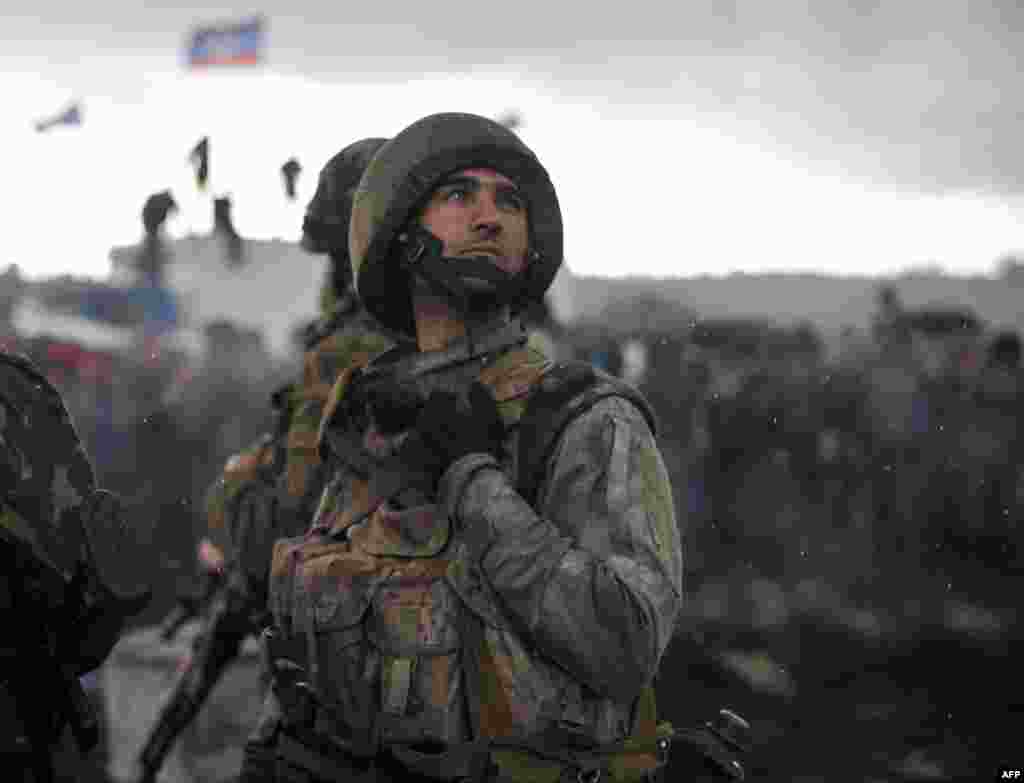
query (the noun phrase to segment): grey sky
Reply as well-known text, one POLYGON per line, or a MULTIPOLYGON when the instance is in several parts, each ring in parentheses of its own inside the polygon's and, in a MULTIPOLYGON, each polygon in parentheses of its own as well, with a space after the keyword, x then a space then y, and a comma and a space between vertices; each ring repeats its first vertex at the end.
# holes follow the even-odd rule
POLYGON ((5 149, 18 151, 0 209, 24 214, 3 249, 6 256, 38 270, 64 257, 38 236, 75 242, 71 256, 98 270, 109 246, 137 235, 137 205, 148 192, 171 186, 184 201, 178 230, 201 230, 210 210, 194 187, 182 153, 202 134, 216 135, 215 186, 239 194, 237 224, 252 237, 294 236, 301 204, 282 204, 275 159, 297 154, 311 172, 331 155, 338 138, 394 132, 414 117, 436 111, 467 110, 492 115, 519 107, 525 114, 524 136, 550 165, 561 194, 572 263, 592 274, 622 274, 621 256, 637 254, 645 274, 683 274, 748 269, 826 269, 846 275, 936 262, 958 272, 977 272, 1021 246, 1024 235, 1024 131, 1018 81, 1024 14, 1011 0, 882 3, 865 0, 696 0, 679 4, 634 0, 615 4, 523 0, 513 3, 333 3, 268 0, 260 7, 161 6, 103 0, 85 6, 8 0, 0 13, 0 81, 7 109, 0 130, 5 149), (193 24, 254 14, 269 18, 269 66, 265 75, 254 69, 183 73, 181 61, 186 33, 193 24), (43 136, 31 132, 31 122, 55 112, 74 97, 85 100, 84 126, 43 136), (582 229, 594 215, 614 217, 615 230, 600 235, 582 229), (684 218, 670 257, 662 251, 662 232, 684 218), (68 226, 51 238, 43 216, 56 210, 68 226), (598 170, 619 187, 613 197, 592 185, 598 170), (44 172, 69 174, 55 192, 44 172), (101 193, 105 210, 82 209, 101 193), (270 155, 275 165, 253 165, 270 155))
POLYGON ((192 22, 264 12, 270 20, 271 67, 303 73, 323 81, 386 79, 491 66, 518 68, 557 87, 568 98, 640 105, 686 103, 743 138, 768 140, 796 155, 867 181, 939 191, 959 188, 1019 192, 1024 190, 1024 156, 1020 152, 1024 118, 1018 78, 1024 31, 1024 10, 1012 0, 973 2, 847 0, 840 2, 781 0, 697 0, 676 4, 630 0, 618 4, 522 0, 512 3, 302 3, 265 0, 260 7, 95 0, 88 4, 39 2, 7 1, 0 36, 4 68, 77 66, 80 58, 179 52, 184 33, 192 22))

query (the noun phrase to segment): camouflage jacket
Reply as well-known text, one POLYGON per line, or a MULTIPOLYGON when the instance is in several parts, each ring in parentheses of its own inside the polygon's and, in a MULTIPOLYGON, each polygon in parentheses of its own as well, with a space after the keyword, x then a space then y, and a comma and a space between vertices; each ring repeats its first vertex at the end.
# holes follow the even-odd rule
MULTIPOLYGON (((206 493, 207 537, 229 557, 237 553, 239 526, 239 500, 248 493, 255 503, 268 507, 258 523, 273 525, 274 531, 250 531, 254 539, 266 542, 279 536, 294 535, 306 529, 324 484, 324 473, 316 447, 317 434, 324 407, 335 379, 344 368, 364 364, 374 355, 390 348, 391 340, 379 333, 366 315, 346 300, 347 304, 331 317, 319 320, 309 336, 301 378, 274 393, 272 404, 277 413, 276 432, 263 434, 246 450, 229 458, 222 472, 206 493)), ((269 548, 256 547, 244 557, 261 561, 246 564, 251 573, 264 572, 269 564, 269 548)))
MULTIPOLYGON (((276 544, 271 579, 271 607, 278 630, 286 639, 307 640, 315 688, 338 707, 328 721, 331 733, 343 738, 373 733, 375 741, 394 747, 428 741, 457 745, 471 738, 463 705, 463 647, 472 644, 459 613, 467 606, 482 627, 478 729, 483 736, 510 740, 534 738, 549 729, 569 730, 595 743, 615 743, 634 733, 640 695, 652 681, 681 611, 682 549, 668 476, 648 420, 636 406, 621 396, 607 396, 572 417, 548 459, 532 506, 516 490, 517 425, 530 395, 552 367, 534 348, 521 346, 440 376, 433 388, 461 388, 477 377, 492 389, 508 429, 503 460, 470 454, 449 466, 436 497, 400 507, 374 499, 371 485, 343 466, 329 480, 310 535, 276 544)), ((363 450, 383 457, 395 450, 405 435, 385 436, 371 424, 362 434, 363 450)), ((274 699, 261 736, 273 736, 274 699)))

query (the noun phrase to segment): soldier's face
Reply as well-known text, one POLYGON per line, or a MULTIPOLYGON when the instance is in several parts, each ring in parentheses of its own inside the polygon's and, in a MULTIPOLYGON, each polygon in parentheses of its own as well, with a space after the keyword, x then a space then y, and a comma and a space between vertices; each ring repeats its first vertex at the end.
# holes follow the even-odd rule
POLYGON ((450 176, 433 193, 420 218, 421 225, 442 241, 444 256, 488 256, 502 270, 511 275, 517 274, 525 268, 529 239, 527 205, 515 183, 492 169, 465 169, 450 176))

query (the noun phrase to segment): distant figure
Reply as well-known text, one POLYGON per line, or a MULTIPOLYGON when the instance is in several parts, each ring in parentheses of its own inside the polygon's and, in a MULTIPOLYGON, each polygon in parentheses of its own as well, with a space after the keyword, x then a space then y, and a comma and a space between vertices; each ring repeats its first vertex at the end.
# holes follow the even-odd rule
POLYGON ((899 331, 902 322, 901 317, 904 313, 903 303, 896 288, 891 285, 884 285, 879 287, 876 297, 876 311, 873 319, 872 330, 876 343, 883 348, 896 341, 901 337, 908 337, 899 331))
POLYGON ((294 200, 296 197, 296 183, 298 176, 301 172, 302 168, 298 161, 294 158, 289 158, 281 168, 281 172, 284 182, 286 195, 289 200, 294 200))
POLYGON ((1019 369, 1021 361, 1022 349, 1021 340, 1016 332, 1007 331, 999 334, 993 339, 988 348, 987 357, 987 366, 1011 370, 1019 369))
POLYGON ((170 214, 178 210, 178 206, 169 190, 164 190, 149 196, 144 204, 141 215, 144 231, 144 237, 137 261, 137 267, 143 283, 156 288, 163 287, 164 272, 168 257, 161 234, 163 228, 170 214))
POLYGON ((230 197, 221 197, 214 200, 214 234, 220 237, 225 247, 226 259, 229 267, 238 267, 244 259, 244 247, 243 240, 234 227, 231 214, 232 204, 230 197))

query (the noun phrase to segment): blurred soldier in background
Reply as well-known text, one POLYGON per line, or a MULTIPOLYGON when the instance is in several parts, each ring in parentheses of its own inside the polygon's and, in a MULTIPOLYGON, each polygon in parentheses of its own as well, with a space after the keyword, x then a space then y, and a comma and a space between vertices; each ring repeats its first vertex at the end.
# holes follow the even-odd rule
POLYGON ((378 321, 414 340, 379 356, 363 370, 339 376, 324 418, 320 447, 334 468, 309 534, 275 545, 270 600, 275 622, 265 639, 275 683, 262 729, 248 746, 244 781, 419 781, 656 780, 665 762, 670 729, 658 726, 651 683, 681 608, 682 553, 669 482, 652 429, 650 408, 637 391, 583 363, 554 364, 528 344, 518 315, 526 304, 542 299, 563 259, 559 203, 545 169, 518 137, 493 121, 467 114, 441 114, 416 122, 379 150, 362 178, 353 208, 350 241, 359 297, 378 321))
POLYGON ((4 630, 0 650, 0 761, 5 779, 34 783, 82 779, 82 769, 70 741, 73 736, 82 755, 89 752, 99 740, 99 721, 77 678, 99 667, 114 645, 128 617, 140 611, 149 600, 149 591, 142 581, 141 549, 128 528, 122 504, 116 496, 97 487, 92 466, 58 392, 26 357, 0 351, 0 622, 4 630))
POLYGON ((992 600, 998 597, 1001 587, 998 580, 991 581, 991 574, 1019 569, 1022 554, 1020 528, 1022 500, 1021 491, 1024 472, 1024 376, 1021 369, 1021 339, 1015 331, 1003 331, 995 335, 987 346, 985 366, 979 374, 971 400, 967 403, 962 417, 972 423, 966 439, 973 444, 973 480, 965 493, 975 498, 974 519, 965 519, 962 524, 966 534, 955 551, 970 552, 976 565, 977 582, 984 584, 986 598, 992 600))
POLYGON ((209 576, 197 595, 182 597, 182 605, 164 621, 164 638, 171 636, 185 619, 204 611, 208 616, 206 627, 193 644, 191 660, 165 705, 140 755, 143 780, 154 781, 173 743, 194 717, 227 665, 237 657, 244 637, 266 625, 267 587, 271 550, 275 539, 302 534, 308 527, 326 476, 317 448, 321 417, 335 378, 345 369, 363 364, 393 343, 366 314, 352 290, 347 235, 353 192, 368 161, 385 139, 366 139, 348 146, 326 164, 304 220, 302 246, 311 252, 328 254, 330 264, 321 299, 322 317, 307 330, 302 378, 274 393, 271 401, 278 414, 275 432, 263 435, 251 448, 229 459, 222 474, 206 494, 208 533, 200 539, 198 556, 209 576))
MULTIPOLYGON (((208 535, 200 542, 200 559, 210 567, 221 568, 236 544, 242 507, 260 516, 265 531, 276 530, 282 535, 297 534, 306 528, 323 485, 322 468, 315 444, 323 408, 336 375, 351 363, 364 363, 373 355, 391 346, 391 341, 364 311, 353 290, 347 240, 352 194, 368 161, 385 140, 371 137, 349 145, 325 164, 303 222, 302 247, 312 253, 327 255, 329 263, 320 295, 321 316, 306 330, 302 378, 274 393, 271 403, 276 412, 276 431, 261 436, 251 448, 229 459, 222 474, 207 495, 208 535)), ((248 533, 251 542, 271 543, 257 529, 262 524, 258 520, 248 533)), ((256 568, 267 566, 266 562, 256 562, 256 568)))

